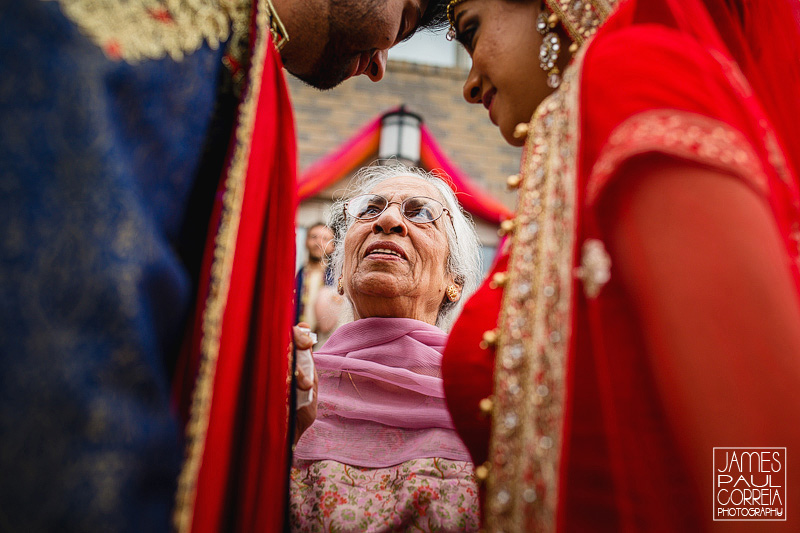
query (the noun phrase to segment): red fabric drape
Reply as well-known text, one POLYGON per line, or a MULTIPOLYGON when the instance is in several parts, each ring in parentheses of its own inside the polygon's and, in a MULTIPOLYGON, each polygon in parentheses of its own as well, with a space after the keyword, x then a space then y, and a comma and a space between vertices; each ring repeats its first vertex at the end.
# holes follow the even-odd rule
POLYGON ((298 179, 298 199, 302 201, 313 196, 355 170, 360 166, 369 163, 368 158, 378 152, 380 137, 381 115, 360 128, 355 134, 338 148, 307 168, 298 179))
POLYGON ((685 3, 679 0, 669 0, 671 9, 682 14, 679 24, 681 28, 698 35, 713 36, 715 30, 755 91, 761 104, 775 129, 797 176, 800 169, 800 130, 797 119, 800 114, 800 99, 797 93, 800 80, 800 2, 789 0, 705 0, 685 3))
MULTIPOLYGON (((312 165, 303 172, 298 181, 298 196, 300 201, 310 197, 357 169, 361 165, 369 164, 368 158, 377 154, 381 131, 381 123, 384 116, 396 112, 399 107, 388 111, 369 122, 337 149, 312 165)), ((420 166, 429 170, 442 170, 450 178, 449 182, 464 208, 473 215, 496 225, 513 215, 511 211, 485 191, 451 161, 439 146, 429 129, 422 123, 420 145, 420 166)))
POLYGON ((197 476, 191 532, 241 531, 281 531, 283 519, 287 457, 288 351, 293 314, 293 282, 295 254, 294 219, 296 208, 296 147, 292 110, 279 56, 268 36, 259 42, 266 48, 263 69, 252 67, 250 72, 261 73, 260 80, 250 80, 251 87, 258 85, 259 89, 240 105, 240 121, 247 121, 247 114, 252 113, 252 132, 237 126, 239 137, 231 143, 232 160, 216 198, 205 256, 189 358, 176 375, 184 378, 175 385, 180 412, 188 413, 188 376, 195 376, 208 348, 205 344, 218 333, 219 350, 213 374, 207 432, 194 437, 204 439, 201 465, 197 476), (229 287, 218 332, 210 331, 204 320, 212 292, 218 289, 211 280, 217 275, 228 278, 229 287), (230 171, 236 164, 237 153, 246 158, 240 213, 231 212, 225 196, 231 192, 230 171), (234 253, 230 274, 212 273, 220 258, 220 241, 225 239, 224 224, 237 222, 234 253))

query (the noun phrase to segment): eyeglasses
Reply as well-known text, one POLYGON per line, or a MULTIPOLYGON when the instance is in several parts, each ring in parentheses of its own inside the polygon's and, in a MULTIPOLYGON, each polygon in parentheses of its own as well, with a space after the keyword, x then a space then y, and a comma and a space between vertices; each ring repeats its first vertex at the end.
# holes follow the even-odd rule
POLYGON ((400 204, 400 210, 403 216, 410 221, 419 224, 432 223, 441 217, 445 211, 452 218, 452 214, 438 201, 429 197, 419 196, 409 197, 400 202, 390 202, 382 196, 373 194, 358 195, 350 200, 344 205, 344 212, 359 220, 370 220, 378 217, 392 204, 400 204))

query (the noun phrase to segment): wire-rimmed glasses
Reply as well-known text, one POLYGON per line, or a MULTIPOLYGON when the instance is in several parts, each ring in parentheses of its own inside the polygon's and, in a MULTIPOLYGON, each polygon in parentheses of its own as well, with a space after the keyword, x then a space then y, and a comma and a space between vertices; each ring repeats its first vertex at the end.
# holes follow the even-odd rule
POLYGON ((401 202, 391 201, 380 195, 374 194, 363 194, 350 199, 344 206, 344 213, 362 221, 377 218, 392 204, 399 204, 402 215, 408 220, 418 224, 431 223, 438 220, 445 211, 453 220, 448 209, 435 199, 423 196, 414 196, 405 199, 401 202))

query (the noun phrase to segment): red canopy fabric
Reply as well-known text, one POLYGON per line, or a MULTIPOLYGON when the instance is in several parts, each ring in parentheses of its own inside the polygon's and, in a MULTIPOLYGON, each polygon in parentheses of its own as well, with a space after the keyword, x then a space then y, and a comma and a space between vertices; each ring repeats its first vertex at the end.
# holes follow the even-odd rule
MULTIPOLYGON (((381 121, 386 114, 396 112, 399 108, 390 110, 371 120, 342 145, 312 165, 303 172, 298 181, 298 200, 303 201, 355 171, 359 167, 369 164, 371 156, 377 154, 380 139, 381 121)), ((464 208, 474 216, 497 225, 503 220, 514 216, 510 210, 487 192, 451 161, 437 143, 433 135, 423 123, 421 129, 421 166, 427 170, 441 170, 450 177, 449 183, 455 192, 464 208)))

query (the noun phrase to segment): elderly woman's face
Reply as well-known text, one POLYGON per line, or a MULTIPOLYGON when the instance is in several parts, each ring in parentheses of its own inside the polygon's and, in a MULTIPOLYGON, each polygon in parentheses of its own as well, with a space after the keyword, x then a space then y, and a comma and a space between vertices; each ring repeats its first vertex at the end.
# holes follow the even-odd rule
POLYGON ((399 203, 408 197, 423 196, 433 198, 444 204, 444 200, 435 187, 421 179, 411 176, 402 176, 384 181, 369 192, 380 195, 392 202, 378 217, 367 221, 355 220, 345 236, 344 249, 343 284, 354 307, 356 319, 376 316, 414 318, 434 325, 447 288, 454 280, 445 274, 449 251, 445 228, 450 221, 446 213, 432 223, 418 224, 410 221, 402 215, 399 203))

